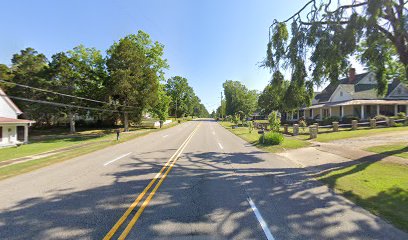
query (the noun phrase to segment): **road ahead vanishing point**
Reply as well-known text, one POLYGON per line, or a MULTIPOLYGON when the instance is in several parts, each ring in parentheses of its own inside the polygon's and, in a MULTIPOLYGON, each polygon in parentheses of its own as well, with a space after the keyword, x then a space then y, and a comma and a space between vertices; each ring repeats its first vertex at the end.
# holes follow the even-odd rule
POLYGON ((264 153, 229 132, 212 120, 199 120, 186 123, 89 154, 9 179, 0 182, 0 239, 190 239, 408 239, 406 234, 343 198, 330 192, 327 187, 308 177, 308 172, 294 162, 270 153, 264 153))

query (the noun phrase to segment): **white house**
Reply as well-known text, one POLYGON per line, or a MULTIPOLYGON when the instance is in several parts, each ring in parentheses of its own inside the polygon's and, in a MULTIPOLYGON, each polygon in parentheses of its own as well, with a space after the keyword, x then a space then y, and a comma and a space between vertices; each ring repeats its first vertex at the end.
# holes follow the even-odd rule
POLYGON ((35 122, 31 120, 18 119, 18 117, 22 112, 10 99, 0 87, 0 147, 8 146, 12 146, 21 143, 28 143, 28 126, 35 122))
POLYGON ((403 111, 408 117, 408 86, 398 80, 394 80, 388 84, 388 91, 383 98, 377 95, 377 81, 374 73, 368 72, 360 74, 356 74, 354 68, 351 68, 347 77, 331 83, 321 92, 317 94, 313 100, 312 105, 287 114, 287 120, 298 120, 300 116, 309 119, 313 119, 318 121, 328 117, 335 116, 341 118, 348 116, 354 116, 363 120, 374 117, 378 115, 394 116, 403 111))

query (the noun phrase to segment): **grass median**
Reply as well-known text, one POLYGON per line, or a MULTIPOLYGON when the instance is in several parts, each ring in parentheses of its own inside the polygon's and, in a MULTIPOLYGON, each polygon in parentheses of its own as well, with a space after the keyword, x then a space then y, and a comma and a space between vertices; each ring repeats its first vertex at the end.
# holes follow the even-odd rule
POLYGON ((278 145, 265 146, 259 143, 259 135, 256 129, 254 129, 250 134, 248 127, 240 127, 233 129, 232 128, 233 123, 229 122, 219 122, 222 126, 228 130, 244 140, 257 146, 257 147, 269 152, 274 152, 272 153, 280 152, 284 151, 288 149, 294 149, 304 147, 306 147, 310 145, 310 143, 306 141, 304 137, 297 138, 293 137, 285 137, 285 138, 282 144, 278 145))

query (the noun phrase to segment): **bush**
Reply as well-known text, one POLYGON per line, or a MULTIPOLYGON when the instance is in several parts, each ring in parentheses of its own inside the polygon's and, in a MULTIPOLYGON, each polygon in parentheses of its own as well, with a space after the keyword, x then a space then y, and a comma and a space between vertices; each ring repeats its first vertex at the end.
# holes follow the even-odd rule
POLYGON ((250 133, 252 133, 253 127, 254 129, 253 122, 252 121, 248 121, 249 134, 250 133))
POLYGON ((384 115, 378 115, 373 118, 377 121, 388 121, 388 117, 384 115))
POLYGON ((354 120, 360 121, 360 118, 355 116, 349 115, 344 117, 343 118, 342 122, 345 123, 349 124, 353 121, 351 120, 354 120))
POLYGON ((261 135, 259 139, 259 142, 265 145, 277 145, 281 144, 284 140, 284 138, 283 134, 276 132, 271 131, 264 134, 263 136, 261 135))
POLYGON ((281 123, 280 117, 277 111, 274 111, 269 114, 268 119, 269 125, 271 130, 277 132, 279 131, 281 123))
POLYGON ((305 120, 302 119, 298 121, 298 124, 300 128, 301 128, 304 133, 305 131, 306 126, 307 128, 307 124, 305 120))
POLYGON ((327 117, 323 119, 321 125, 332 125, 333 122, 339 122, 340 120, 340 118, 336 116, 330 116, 332 117, 327 117))
POLYGON ((399 112, 397 115, 397 119, 405 119, 406 115, 404 112, 399 112))

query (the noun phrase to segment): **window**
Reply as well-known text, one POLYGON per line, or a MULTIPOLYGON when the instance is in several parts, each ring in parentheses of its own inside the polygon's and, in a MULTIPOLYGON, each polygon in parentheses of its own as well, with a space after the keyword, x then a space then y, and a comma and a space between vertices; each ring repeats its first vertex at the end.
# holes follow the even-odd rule
POLYGON ((329 117, 329 109, 323 109, 323 117, 329 117))
POLYGON ((343 97, 343 93, 344 92, 340 91, 340 96, 343 97))
POLYGON ((3 135, 2 137, 3 134, 3 129, 0 125, 0 143, 2 140, 3 135))

